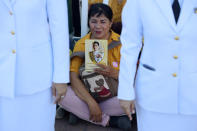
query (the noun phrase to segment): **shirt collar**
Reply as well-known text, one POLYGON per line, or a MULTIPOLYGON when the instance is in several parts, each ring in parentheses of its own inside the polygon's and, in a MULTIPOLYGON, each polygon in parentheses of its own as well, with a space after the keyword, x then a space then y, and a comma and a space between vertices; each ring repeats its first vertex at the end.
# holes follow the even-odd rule
MULTIPOLYGON (((110 33, 111 31, 110 39, 109 37, 108 41, 120 41, 120 37, 119 34, 118 34, 111 30, 110 33)), ((91 33, 92 32, 89 32, 86 37, 86 39, 90 39, 91 33)))

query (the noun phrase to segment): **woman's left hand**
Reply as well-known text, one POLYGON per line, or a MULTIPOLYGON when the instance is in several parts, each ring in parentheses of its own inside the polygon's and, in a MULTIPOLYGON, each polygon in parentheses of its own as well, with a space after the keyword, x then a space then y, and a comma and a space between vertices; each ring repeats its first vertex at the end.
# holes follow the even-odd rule
POLYGON ((53 83, 52 86, 52 93, 55 98, 55 100, 54 104, 58 104, 56 103, 60 102, 61 99, 63 99, 66 93, 67 89, 67 84, 65 83, 53 83))
POLYGON ((119 71, 115 69, 110 66, 107 66, 102 64, 98 64, 96 65, 100 67, 101 68, 96 68, 94 71, 98 73, 106 76, 111 77, 115 79, 119 79, 118 78, 119 71))

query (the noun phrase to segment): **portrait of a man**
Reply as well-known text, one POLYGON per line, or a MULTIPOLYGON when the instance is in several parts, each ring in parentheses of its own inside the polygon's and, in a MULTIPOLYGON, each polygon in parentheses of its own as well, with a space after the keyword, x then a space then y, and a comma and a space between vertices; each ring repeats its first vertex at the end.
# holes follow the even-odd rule
POLYGON ((94 41, 92 44, 92 51, 89 52, 89 56, 91 60, 95 63, 97 63, 101 62, 104 56, 104 50, 100 45, 98 41, 94 41))

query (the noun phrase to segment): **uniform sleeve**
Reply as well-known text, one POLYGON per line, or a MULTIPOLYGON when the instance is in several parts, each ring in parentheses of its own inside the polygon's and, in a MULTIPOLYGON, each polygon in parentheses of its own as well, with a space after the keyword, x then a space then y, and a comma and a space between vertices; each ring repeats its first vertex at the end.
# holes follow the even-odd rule
POLYGON ((123 28, 121 36, 121 41, 122 45, 121 52, 121 57, 120 66, 119 79, 118 98, 124 100, 134 100, 135 98, 134 83, 134 79, 136 71, 136 67, 138 59, 138 56, 142 46, 142 40, 141 42, 142 36, 142 24, 139 9, 140 11, 139 1, 141 0, 128 0, 123 10, 122 19, 123 24, 123 28))
POLYGON ((67 4, 67 0, 47 0, 47 10, 49 23, 51 34, 52 41, 53 59, 53 82, 58 83, 68 83, 69 81, 69 64, 70 66, 69 59, 69 35, 68 31, 67 4))

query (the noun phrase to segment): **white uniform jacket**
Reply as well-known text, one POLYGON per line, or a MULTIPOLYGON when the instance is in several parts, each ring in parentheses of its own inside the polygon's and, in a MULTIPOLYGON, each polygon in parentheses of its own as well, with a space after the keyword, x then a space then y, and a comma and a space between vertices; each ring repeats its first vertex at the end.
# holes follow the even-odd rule
POLYGON ((170 0, 128 0, 123 12, 123 31, 121 37, 122 44, 120 69, 119 84, 118 99, 131 100, 136 98, 137 103, 145 109, 152 111, 177 114, 177 113, 184 114, 197 114, 197 37, 197 0, 183 0, 181 11, 177 25, 175 21, 170 0), (143 35, 144 37, 144 45, 137 74, 135 83, 134 80, 136 69, 137 58, 142 46, 141 41, 143 35))
POLYGON ((58 83, 65 83, 69 82, 69 46, 68 33, 67 10, 67 4, 66 0, 0 0, 0 96, 11 97, 22 94, 31 94, 51 87, 52 81, 58 83))

